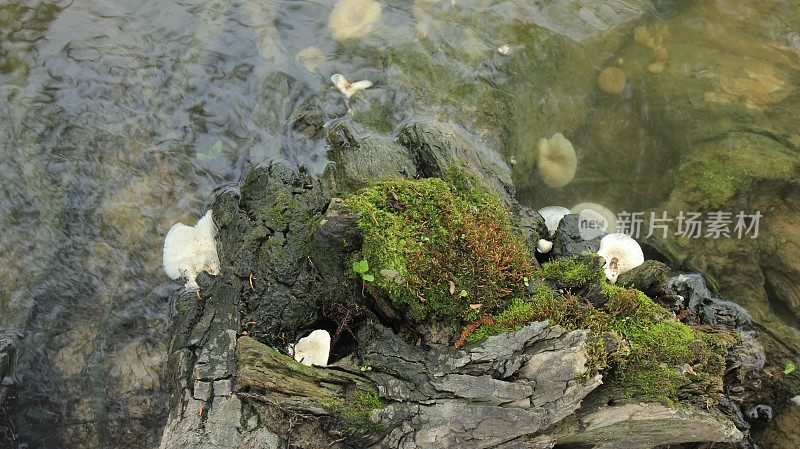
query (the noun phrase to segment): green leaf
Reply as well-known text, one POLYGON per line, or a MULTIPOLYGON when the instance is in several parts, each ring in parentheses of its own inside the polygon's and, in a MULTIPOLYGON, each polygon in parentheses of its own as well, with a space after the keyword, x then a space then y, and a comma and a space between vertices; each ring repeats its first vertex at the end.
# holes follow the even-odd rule
POLYGON ((529 281, 528 277, 523 277, 523 284, 527 287, 529 287, 529 281))
POLYGON ((375 278, 374 279, 374 275, 370 274, 362 274, 362 279, 367 282, 373 282, 375 278))
POLYGON ((461 298, 469 296, 467 291, 462 289, 459 293, 458 297, 459 296, 461 298))
POLYGON ((196 159, 200 161, 207 161, 213 159, 222 155, 223 144, 221 140, 219 140, 214 144, 213 144, 209 150, 205 152, 198 152, 196 155, 196 159))
POLYGON ((369 269, 369 266, 367 260, 360 260, 362 261, 354 262, 352 265, 352 269, 357 273, 362 274, 366 273, 369 269))
POLYGON ((790 374, 796 370, 796 366, 793 363, 789 362, 791 363, 787 363, 784 369, 784 374, 788 375, 789 374, 790 374))

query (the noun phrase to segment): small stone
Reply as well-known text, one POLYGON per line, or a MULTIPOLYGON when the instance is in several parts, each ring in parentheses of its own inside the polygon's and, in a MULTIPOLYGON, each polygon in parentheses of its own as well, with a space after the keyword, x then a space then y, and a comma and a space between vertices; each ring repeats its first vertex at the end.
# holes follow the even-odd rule
POLYGON ((598 85, 605 93, 616 95, 621 93, 625 88, 627 84, 627 77, 624 71, 616 67, 608 67, 601 71, 598 77, 598 85))
POLYGON ((251 415, 246 422, 246 429, 249 430, 255 430, 258 425, 258 416, 256 415, 251 415))
POLYGON ((633 287, 652 297, 657 297, 666 295, 668 289, 667 284, 667 277, 670 271, 669 267, 661 262, 653 260, 646 260, 645 262, 629 271, 620 275, 617 280, 617 285, 633 287))
POLYGON ((773 417, 773 412, 772 408, 768 405, 760 404, 751 409, 748 414, 749 417, 754 420, 771 421, 773 417))

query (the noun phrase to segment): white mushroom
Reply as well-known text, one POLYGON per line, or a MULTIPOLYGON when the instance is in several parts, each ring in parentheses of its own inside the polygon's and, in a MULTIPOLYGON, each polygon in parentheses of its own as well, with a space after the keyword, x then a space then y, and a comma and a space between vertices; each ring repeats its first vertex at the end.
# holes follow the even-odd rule
POLYGON ((538 252, 544 254, 548 253, 552 250, 553 244, 553 242, 545 239, 541 239, 537 241, 537 243, 536 248, 538 252))
POLYGON ((341 74, 335 74, 331 76, 331 80, 340 92, 344 94, 347 99, 351 98, 355 94, 360 91, 370 87, 374 84, 368 80, 364 80, 351 83, 341 74))
POLYGON ((539 175, 545 184, 550 187, 562 187, 566 185, 573 179, 577 169, 577 157, 573 145, 560 133, 556 133, 551 139, 539 139, 538 146, 537 164, 539 172, 539 175))
POLYGON ((327 366, 330 351, 331 337, 327 331, 319 329, 314 331, 306 337, 300 339, 293 349, 294 359, 304 365, 310 366, 314 365, 321 366, 327 366))
POLYGON ((623 274, 640 265, 644 262, 644 258, 642 250, 640 246, 633 238, 626 234, 622 233, 613 233, 607 235, 601 239, 600 247, 597 253, 605 259, 604 270, 607 278, 611 283, 615 283, 619 275, 623 274))
POLYGON ((166 273, 171 279, 186 278, 185 286, 189 291, 197 290, 196 277, 202 270, 214 275, 219 272, 219 261, 216 248, 215 236, 217 231, 212 219, 212 212, 210 209, 193 227, 178 223, 172 226, 165 238, 163 254, 163 265, 166 273))
POLYGON ((558 227, 560 222, 564 216, 571 213, 569 209, 559 206, 549 206, 538 210, 538 213, 543 217, 550 236, 554 235, 558 227))
POLYGON ((339 0, 334 7, 329 16, 328 21, 328 28, 333 38, 339 41, 344 41, 364 36, 370 33, 380 18, 382 13, 382 8, 381 4, 373 0, 339 0))

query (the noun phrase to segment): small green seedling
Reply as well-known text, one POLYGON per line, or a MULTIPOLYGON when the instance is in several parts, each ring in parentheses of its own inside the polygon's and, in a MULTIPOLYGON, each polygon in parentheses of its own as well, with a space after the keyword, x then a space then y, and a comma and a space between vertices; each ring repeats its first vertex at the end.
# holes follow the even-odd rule
POLYGON ((374 275, 368 273, 369 269, 368 260, 362 260, 357 262, 353 262, 352 267, 353 271, 360 275, 363 281, 368 282, 372 282, 375 280, 374 275))
POLYGON ((214 159, 223 155, 223 144, 221 140, 219 140, 212 145, 208 151, 201 153, 197 153, 196 157, 198 161, 208 161, 214 159))
POLYGON ((524 287, 529 287, 529 281, 528 277, 523 277, 523 284, 526 286, 524 287))
POLYGON ((463 298, 468 296, 468 292, 467 291, 462 289, 459 293, 458 297, 463 298))
POLYGON ((796 365, 790 362, 786 364, 783 372, 786 375, 790 374, 796 370, 796 365))

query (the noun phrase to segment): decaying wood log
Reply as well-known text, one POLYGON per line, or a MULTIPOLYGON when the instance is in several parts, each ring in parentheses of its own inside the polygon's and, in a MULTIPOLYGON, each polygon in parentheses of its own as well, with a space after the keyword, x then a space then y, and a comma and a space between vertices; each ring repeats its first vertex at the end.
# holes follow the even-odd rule
MULTIPOLYGON (((261 417, 273 419, 277 410, 299 416, 326 416, 336 419, 344 430, 341 447, 363 447, 364 442, 370 442, 368 447, 397 448, 492 448, 543 429, 575 411, 584 397, 601 383, 599 375, 588 376, 586 346, 588 335, 585 331, 568 332, 538 321, 518 331, 492 337, 465 350, 443 348, 427 351, 408 345, 377 325, 364 329, 359 335, 373 337, 358 355, 359 363, 368 370, 355 372, 342 367, 306 367, 271 348, 244 336, 237 343, 237 392, 248 400, 269 405, 261 417), (356 437, 347 433, 347 406, 341 403, 375 391, 381 397, 374 409, 349 411, 351 415, 357 412, 367 414, 374 425, 367 433, 363 427, 356 437)), ((274 433, 286 429, 270 428, 274 433)))
POLYGON ((548 448, 558 445, 590 446, 596 449, 639 449, 693 442, 711 441, 732 443, 739 442, 742 438, 742 433, 727 419, 718 412, 707 411, 690 408, 674 408, 658 403, 636 403, 595 409, 578 413, 575 418, 561 424, 554 430, 532 440, 529 447, 548 448))
MULTIPOLYGON (((550 448, 557 444, 606 447, 647 447, 691 441, 734 441, 742 436, 724 416, 655 404, 636 406, 588 406, 602 381, 586 351, 595 343, 587 330, 568 331, 541 321, 458 349, 432 338, 437 330, 405 329, 391 307, 364 295, 366 289, 352 279, 349 263, 360 239, 352 217, 325 187, 303 174, 273 165, 250 169, 239 191, 224 191, 214 202, 222 270, 218 277, 200 276, 200 300, 193 294, 177 295, 169 367, 172 383, 171 413, 161 443, 162 448, 423 449, 511 449, 550 448), (320 326, 343 337, 332 346, 330 367, 305 367, 283 353, 282 348, 320 326), (341 310, 347 321, 338 321, 331 310, 341 310), (648 441, 628 436, 632 432, 648 436, 648 441), (638 446, 623 446, 634 440, 638 446)), ((445 171, 451 160, 483 161, 463 155, 465 142, 439 156, 442 146, 428 142, 438 134, 414 127, 399 142, 409 149, 420 173, 435 169, 445 171)), ((525 239, 536 242, 542 219, 531 210, 525 239)), ((489 184, 505 189, 502 175, 489 184)))

